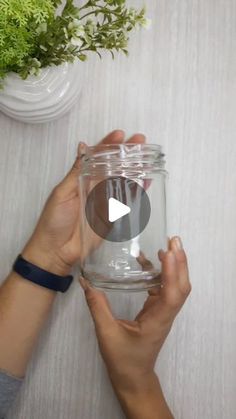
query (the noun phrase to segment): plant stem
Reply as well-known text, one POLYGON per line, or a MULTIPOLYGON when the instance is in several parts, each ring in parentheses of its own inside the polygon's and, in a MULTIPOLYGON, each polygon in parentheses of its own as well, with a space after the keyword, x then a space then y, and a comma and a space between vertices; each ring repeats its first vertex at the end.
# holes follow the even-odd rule
POLYGON ((102 30, 100 29, 104 30, 105 27, 105 30, 107 26, 108 27, 114 24, 115 22, 115 24, 121 22, 123 22, 123 19, 117 19, 115 20, 114 20, 111 22, 106 23, 100 26, 99 30, 102 30))
POLYGON ((78 7, 78 8, 80 11, 89 7, 91 7, 90 4, 90 0, 89 1, 82 6, 83 7, 78 7))
MULTIPOLYGON (((107 9, 103 8, 101 8, 91 11, 80 17, 81 20, 88 16, 96 13, 96 14, 100 13, 104 13, 105 16, 107 14, 105 13, 107 9)), ((112 14, 116 16, 120 16, 120 13, 114 12, 116 11, 109 10, 109 14, 112 14)))
POLYGON ((90 15, 97 13, 97 9, 96 11, 94 10, 95 11, 91 11, 80 17, 80 21, 81 20, 90 15))

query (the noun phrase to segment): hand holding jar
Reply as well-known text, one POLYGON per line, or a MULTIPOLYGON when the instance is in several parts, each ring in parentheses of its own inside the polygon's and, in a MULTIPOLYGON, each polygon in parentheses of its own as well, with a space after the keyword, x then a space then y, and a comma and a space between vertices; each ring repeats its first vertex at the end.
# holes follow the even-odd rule
POLYGON ((149 295, 142 309, 133 321, 115 319, 107 298, 104 293, 91 287, 88 282, 81 278, 81 285, 84 289, 87 302, 94 321, 100 350, 106 365, 111 382, 125 413, 129 419, 173 419, 162 392, 158 378, 154 371, 155 362, 177 314, 183 305, 191 290, 186 257, 180 238, 174 236, 169 243, 169 248, 168 252, 159 251, 159 258, 162 264, 162 287, 153 288, 149 291, 149 295))

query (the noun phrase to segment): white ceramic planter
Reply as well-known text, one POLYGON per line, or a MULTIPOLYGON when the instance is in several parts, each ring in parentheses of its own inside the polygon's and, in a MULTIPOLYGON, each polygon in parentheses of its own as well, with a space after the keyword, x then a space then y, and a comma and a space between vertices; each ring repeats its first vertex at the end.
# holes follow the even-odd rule
POLYGON ((58 118, 65 114, 71 108, 82 88, 82 83, 81 66, 78 61, 73 64, 66 63, 62 65, 49 67, 42 69, 40 75, 36 76, 29 76, 26 80, 22 80, 16 73, 9 74, 4 81, 4 88, 0 92, 0 110, 7 115, 17 120, 30 123, 39 123, 48 122, 58 118))

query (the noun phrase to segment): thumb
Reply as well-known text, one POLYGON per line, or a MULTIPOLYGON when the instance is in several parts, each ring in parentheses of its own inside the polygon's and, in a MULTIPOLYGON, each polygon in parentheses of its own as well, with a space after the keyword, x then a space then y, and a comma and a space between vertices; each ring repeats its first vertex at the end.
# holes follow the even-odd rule
POLYGON ((72 193, 72 192, 77 191, 78 185, 78 176, 80 172, 81 164, 81 160, 84 156, 86 153, 87 144, 80 142, 78 148, 78 153, 75 161, 72 167, 68 173, 58 186, 59 186, 61 194, 66 197, 72 193))
POLYGON ((80 277, 79 281, 85 293, 86 300, 92 317, 95 324, 96 328, 100 329, 108 327, 114 324, 115 319, 114 319, 109 302, 104 292, 99 291, 90 286, 86 280, 82 277, 80 277))

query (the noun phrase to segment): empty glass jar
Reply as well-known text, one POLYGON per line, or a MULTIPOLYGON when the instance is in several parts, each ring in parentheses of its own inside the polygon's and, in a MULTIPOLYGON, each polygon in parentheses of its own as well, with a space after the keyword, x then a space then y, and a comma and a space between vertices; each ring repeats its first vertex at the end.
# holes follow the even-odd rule
POLYGON ((160 145, 144 144, 122 144, 100 145, 88 148, 81 162, 81 173, 79 179, 81 222, 81 271, 83 276, 90 281, 93 286, 100 288, 114 290, 140 291, 149 289, 160 284, 160 263, 157 255, 158 249, 166 249, 167 245, 166 222, 166 197, 165 184, 166 176, 164 156, 160 145))

